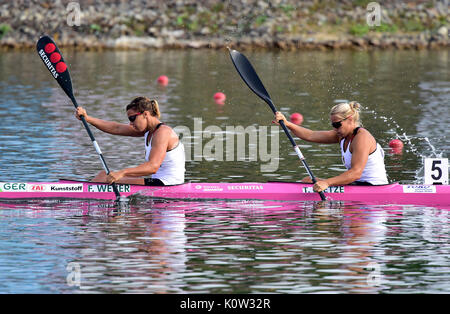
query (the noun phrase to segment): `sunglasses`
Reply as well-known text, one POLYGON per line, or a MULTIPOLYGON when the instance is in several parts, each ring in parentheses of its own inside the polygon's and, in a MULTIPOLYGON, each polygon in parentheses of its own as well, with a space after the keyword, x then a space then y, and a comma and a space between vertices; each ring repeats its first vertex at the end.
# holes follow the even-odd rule
POLYGON ((332 122, 331 124, 333 128, 338 129, 342 126, 342 121, 344 121, 348 119, 348 117, 346 118, 336 122, 332 122))
POLYGON ((142 114, 143 113, 139 113, 129 116, 128 117, 128 118, 130 122, 134 122, 135 121, 137 116, 142 114))

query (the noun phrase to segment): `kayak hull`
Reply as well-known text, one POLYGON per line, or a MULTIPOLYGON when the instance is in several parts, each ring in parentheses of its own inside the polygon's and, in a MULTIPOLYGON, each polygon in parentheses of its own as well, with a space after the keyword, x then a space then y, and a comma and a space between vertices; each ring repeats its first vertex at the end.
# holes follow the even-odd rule
MULTIPOLYGON (((150 186, 119 184, 117 186, 121 195, 127 197, 134 195, 155 198, 194 200, 208 199, 241 200, 267 200, 290 201, 321 201, 320 196, 312 190, 312 184, 308 184, 292 182, 272 182, 262 183, 250 182, 248 183, 188 183, 172 186, 150 186)), ((330 187, 325 192, 327 200, 338 201, 349 201, 387 203, 435 205, 450 205, 450 185, 403 185, 394 183, 389 185, 375 186, 353 186, 353 185, 330 187)), ((0 183, 0 199, 84 199, 115 200, 116 198, 111 186, 105 184, 81 181, 61 180, 57 182, 21 182, 0 183)))

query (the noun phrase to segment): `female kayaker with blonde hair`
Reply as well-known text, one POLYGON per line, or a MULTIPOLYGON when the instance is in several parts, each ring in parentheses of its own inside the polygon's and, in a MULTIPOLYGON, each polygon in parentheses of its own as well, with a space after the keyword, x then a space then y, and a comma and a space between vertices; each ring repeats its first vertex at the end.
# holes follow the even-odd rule
MULTIPOLYGON (((377 185, 388 184, 384 161, 384 151, 369 131, 363 128, 360 121, 360 104, 356 102, 349 103, 341 103, 333 107, 330 112, 330 119, 333 130, 325 131, 313 131, 290 122, 286 120, 285 116, 278 111, 275 115, 275 119, 273 123, 283 120, 286 126, 298 137, 309 142, 330 144, 339 143, 341 148, 342 159, 347 171, 344 172, 337 176, 326 179, 318 179, 314 187, 314 191, 320 192, 331 186, 352 184, 369 185, 377 185)), ((301 181, 305 182, 312 182, 308 176, 301 181)))
POLYGON ((160 113, 158 104, 156 100, 152 100, 146 97, 137 97, 128 104, 126 108, 126 112, 130 123, 126 124, 104 120, 88 116, 86 110, 81 107, 78 107, 75 114, 78 119, 83 115, 87 122, 102 131, 110 134, 145 138, 145 162, 135 167, 127 168, 106 175, 105 171, 101 171, 93 180, 95 182, 120 183, 150 185, 174 185, 184 183, 185 167, 185 154, 184 147, 174 130, 160 121, 160 113))

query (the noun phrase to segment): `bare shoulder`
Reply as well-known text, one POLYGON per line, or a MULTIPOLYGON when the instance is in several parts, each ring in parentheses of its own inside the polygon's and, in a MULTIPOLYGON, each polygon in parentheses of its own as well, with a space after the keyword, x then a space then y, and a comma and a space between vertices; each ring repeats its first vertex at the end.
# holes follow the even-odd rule
POLYGON ((158 129, 161 129, 162 132, 172 138, 177 138, 178 140, 178 136, 177 134, 173 128, 167 125, 163 125, 158 129))
POLYGON ((174 131, 170 126, 163 124, 154 132, 154 136, 165 136, 170 135, 175 132, 174 131))
POLYGON ((363 138, 367 140, 370 139, 376 140, 375 139, 371 133, 366 129, 361 127, 362 128, 359 128, 357 133, 355 137, 355 141, 358 138, 363 138))
POLYGON ((152 138, 152 142, 166 142, 168 141, 175 136, 176 138, 176 135, 172 128, 169 126, 165 125, 161 125, 156 131, 154 131, 152 138))
POLYGON ((352 141, 352 146, 359 147, 365 147, 372 151, 375 149, 376 145, 376 141, 373 135, 367 130, 363 128, 360 128, 352 141))

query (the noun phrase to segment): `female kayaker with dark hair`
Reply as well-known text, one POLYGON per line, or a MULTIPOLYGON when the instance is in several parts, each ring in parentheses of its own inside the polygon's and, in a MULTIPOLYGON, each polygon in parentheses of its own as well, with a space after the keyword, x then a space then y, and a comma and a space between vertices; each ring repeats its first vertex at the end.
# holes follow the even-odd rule
POLYGON ((157 101, 144 97, 137 97, 126 107, 126 111, 130 124, 124 124, 100 119, 88 116, 86 110, 81 107, 78 107, 75 114, 78 119, 83 115, 87 122, 102 131, 110 134, 117 135, 137 137, 145 137, 145 162, 136 167, 126 168, 106 175, 105 171, 101 171, 93 180, 95 182, 119 183, 149 185, 172 185, 184 183, 185 165, 185 156, 184 147, 174 130, 160 121, 160 113, 157 101))
MULTIPOLYGON (((324 131, 313 131, 290 122, 286 120, 285 116, 278 111, 275 115, 275 119, 273 123, 283 120, 285 124, 297 137, 310 142, 331 144, 336 143, 340 144, 343 162, 347 170, 339 175, 326 179, 318 179, 314 187, 314 191, 320 192, 331 186, 351 184, 374 185, 388 184, 384 162, 384 151, 369 131, 361 127, 360 116, 360 104, 356 102, 340 103, 332 108, 330 114, 331 124, 334 130, 324 131)), ((304 182, 311 182, 311 178, 307 177, 302 180, 304 182)))

